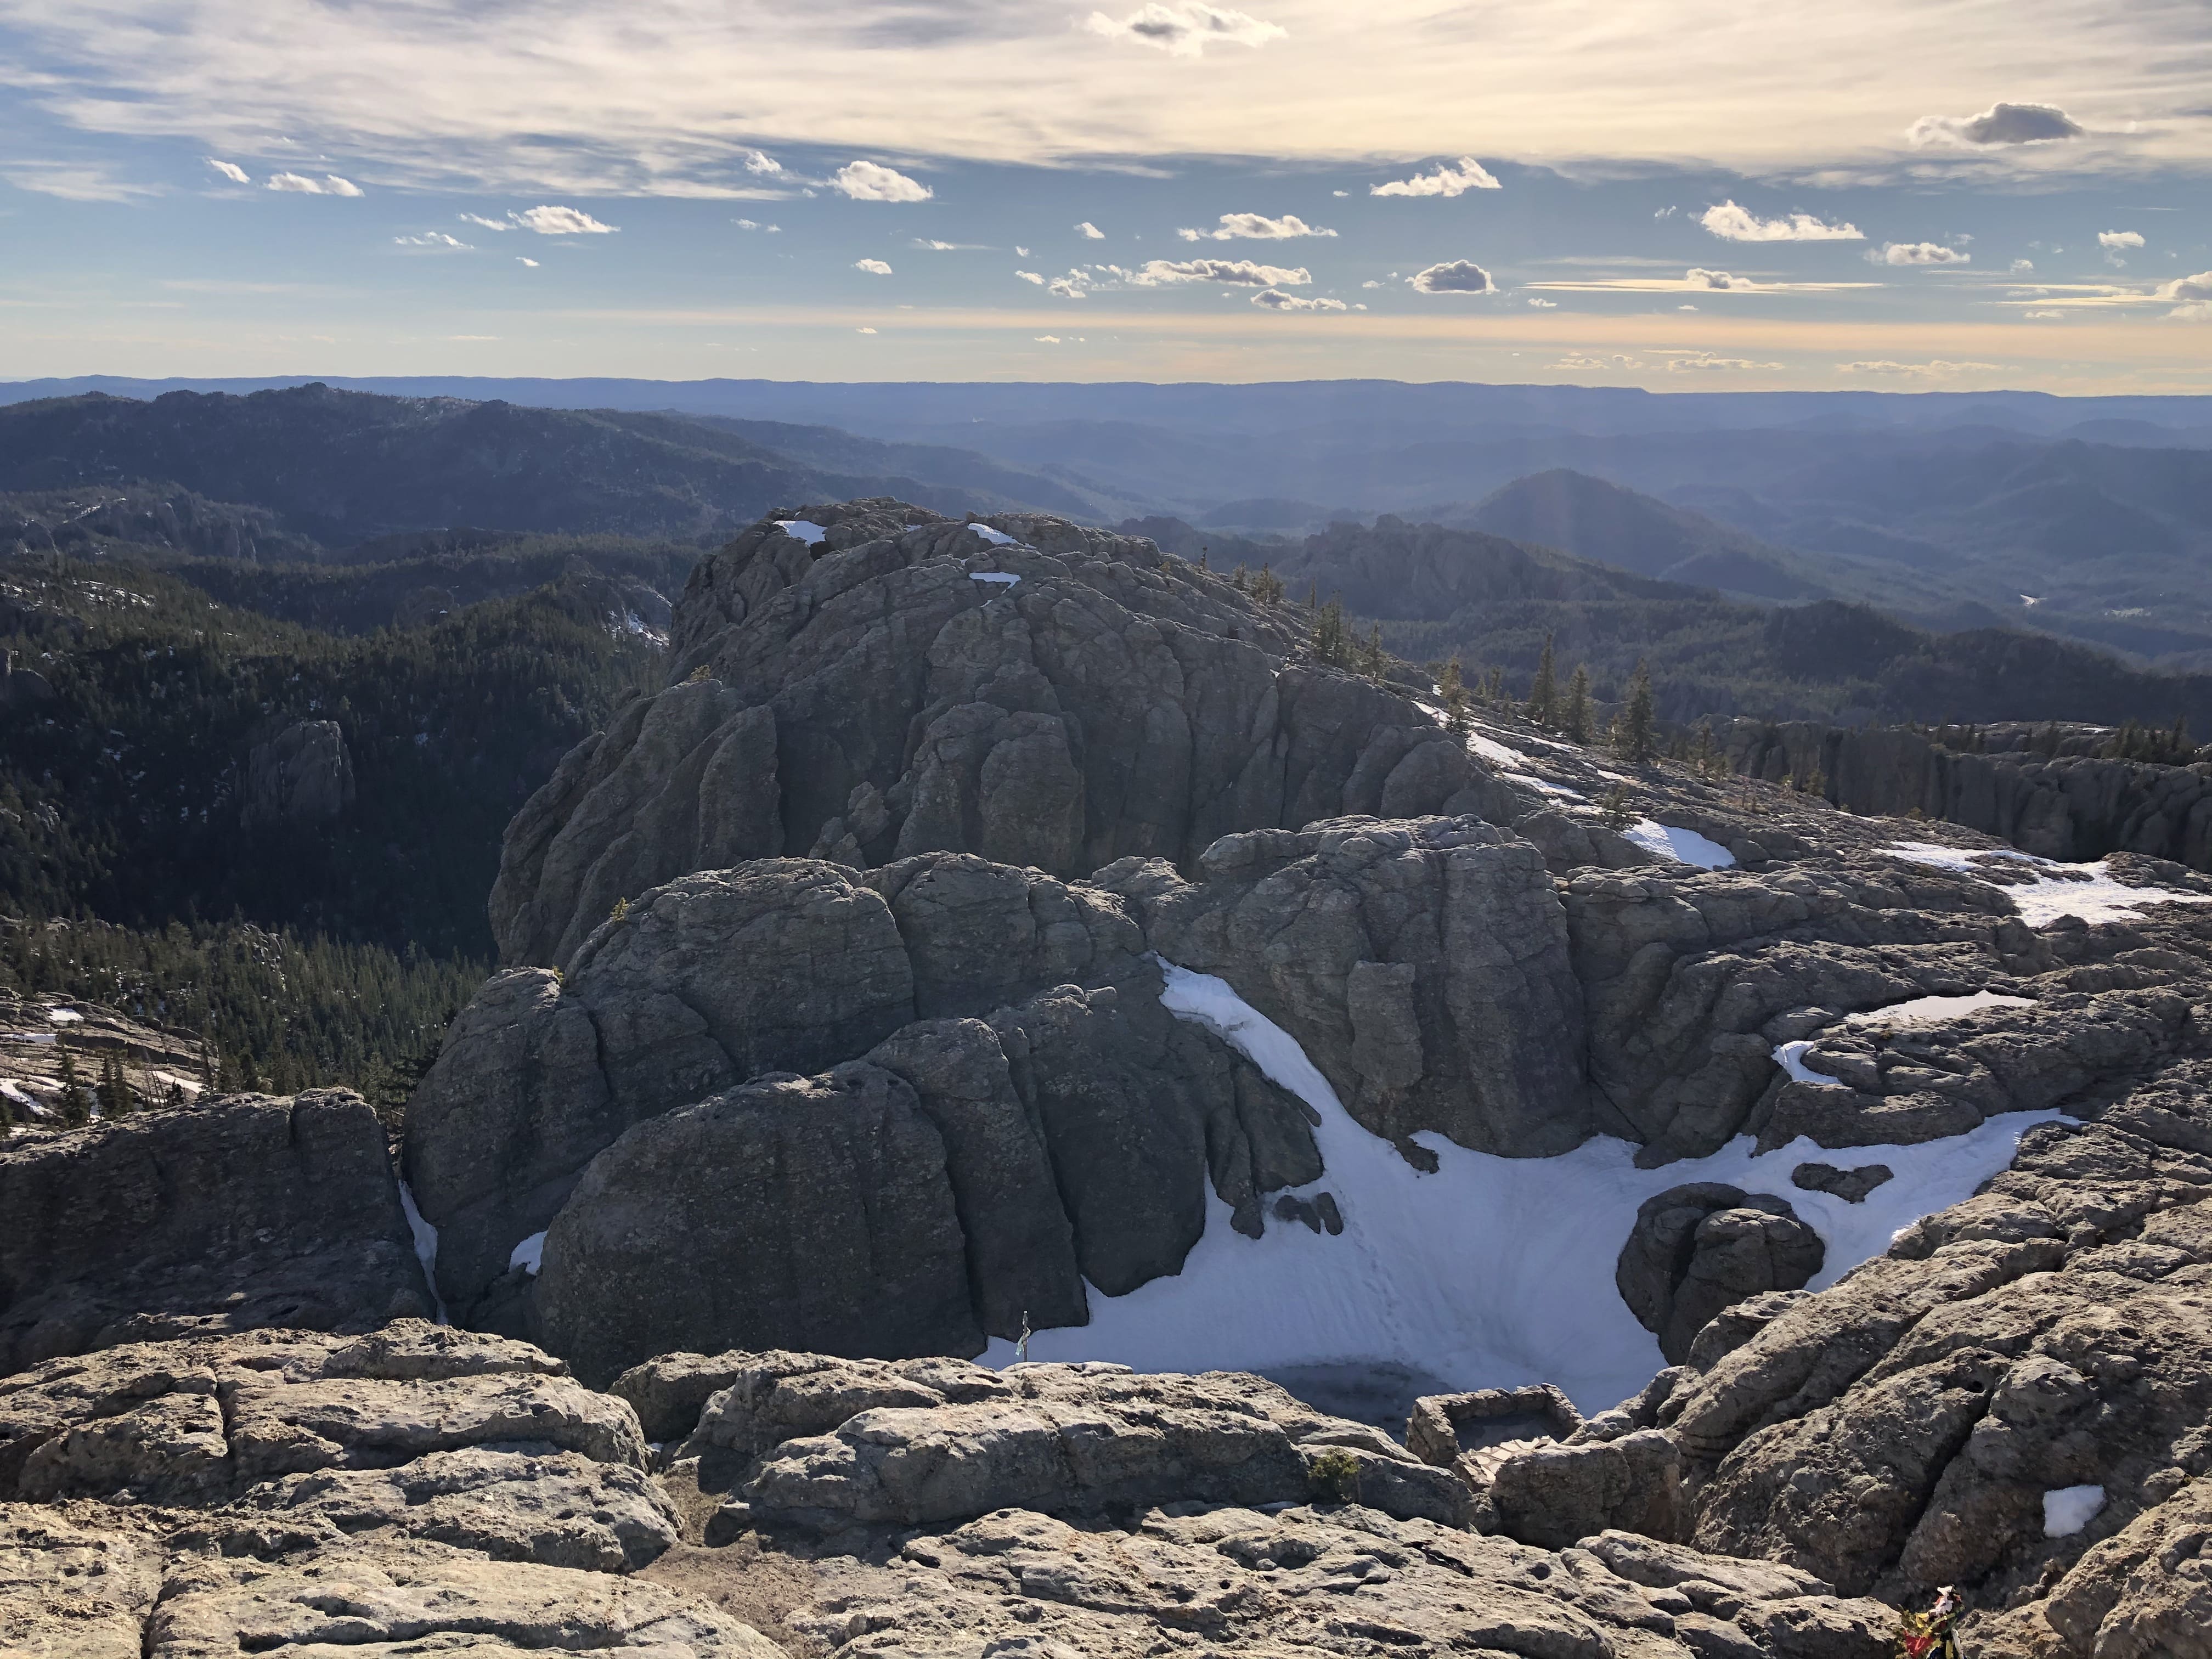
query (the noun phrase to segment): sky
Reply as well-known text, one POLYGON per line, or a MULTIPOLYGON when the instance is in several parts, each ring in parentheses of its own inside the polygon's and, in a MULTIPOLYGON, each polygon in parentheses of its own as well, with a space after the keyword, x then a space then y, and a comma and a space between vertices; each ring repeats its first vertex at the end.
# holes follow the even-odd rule
POLYGON ((456 374, 830 380, 1267 380, 1347 376, 1683 387, 2212 392, 2212 9, 2201 1, 1746 0, 1247 0, 1249 10, 1187 0, 1060 5, 1022 0, 0 0, 0 377, 456 374))

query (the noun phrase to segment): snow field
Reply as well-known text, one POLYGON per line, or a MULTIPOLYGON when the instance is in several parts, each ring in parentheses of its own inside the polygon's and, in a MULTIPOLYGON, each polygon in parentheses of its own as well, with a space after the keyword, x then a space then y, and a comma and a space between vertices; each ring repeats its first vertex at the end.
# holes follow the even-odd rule
POLYGON ((434 1322, 441 1326, 451 1323, 437 1285, 434 1269, 438 1244, 438 1230, 422 1217, 409 1184, 403 1179, 398 1182, 402 1206, 434 1302, 434 1322))
MULTIPOLYGON (((2057 1113, 2016 1114, 1952 1139, 1915 1146, 1857 1148, 1840 1157, 1887 1164, 1896 1176, 1859 1206, 1788 1184, 1796 1162, 1839 1157, 1803 1139, 1759 1158, 1746 1136, 1707 1158, 1638 1170, 1632 1143, 1600 1138, 1554 1158, 1511 1159, 1468 1151, 1431 1132, 1414 1137, 1440 1159, 1435 1174, 1422 1174, 1351 1117, 1295 1039, 1241 1000, 1225 981, 1165 963, 1164 1006, 1179 1017, 1211 1027, 1322 1116, 1315 1133, 1327 1173, 1297 1194, 1333 1193, 1346 1224, 1340 1237, 1271 1218, 1263 1238, 1249 1240, 1230 1227, 1231 1208, 1208 1188, 1206 1230, 1176 1273, 1116 1298, 1089 1290, 1090 1325, 1037 1332, 1028 1345, 1031 1360, 1114 1360, 1150 1371, 1401 1364, 1454 1390, 1556 1382, 1587 1413, 1634 1395, 1665 1362, 1655 1338, 1634 1321, 1613 1285, 1614 1265, 1643 1200, 1687 1182, 1719 1181, 1785 1197, 1828 1245, 1817 1289, 1885 1249, 1901 1227, 1962 1199, 2010 1160, 2022 1130, 2057 1113)), ((1012 1343, 992 1342, 982 1363, 1011 1364, 1012 1343)))
POLYGON ((2207 896, 2156 888, 2124 886, 2109 877, 2106 860, 2069 865, 2007 848, 1979 852, 1929 842, 1899 842, 1885 849, 1892 854, 1925 866, 1978 877, 1986 873, 1978 859, 2001 858, 2025 866, 2036 878, 2031 885, 1999 884, 2029 926, 2040 928, 2062 917, 2073 916, 2091 923, 2128 918, 2144 908, 2159 903, 2205 903, 2207 896))
POLYGON ((1019 545, 1016 538, 987 525, 972 522, 968 527, 986 543, 994 546, 1019 545))
POLYGON ((775 521, 780 528, 787 535, 809 545, 819 544, 826 535, 826 528, 810 520, 801 520, 775 521))
POLYGON ((1623 832, 1626 838, 1653 853, 1680 863, 1709 870, 1735 866, 1736 860, 1732 853, 1703 835, 1686 829, 1662 824, 1646 817, 1623 832))

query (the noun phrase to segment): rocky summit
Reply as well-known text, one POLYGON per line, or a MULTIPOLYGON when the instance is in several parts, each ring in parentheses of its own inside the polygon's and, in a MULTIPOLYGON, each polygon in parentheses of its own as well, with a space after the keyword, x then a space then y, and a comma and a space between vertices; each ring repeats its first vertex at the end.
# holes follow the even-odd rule
MULTIPOLYGON (((1127 538, 1029 514, 962 520, 878 498, 775 513, 702 563, 670 620, 668 675, 570 754, 510 825, 489 910, 505 963, 455 1017, 399 1127, 348 1090, 270 1096, 178 1085, 151 1109, 82 1112, 56 1058, 75 1008, 19 1006, 3 1083, 30 1120, 0 1158, 0 1655, 585 1653, 1042 1659, 1170 1654, 1516 1655, 1530 1659, 1875 1659, 1949 1585, 1973 1659, 2193 1659, 2212 1644, 2212 893, 2195 836, 2022 763, 1978 818, 1967 764, 1841 809, 1803 780, 1814 756, 1875 779, 1867 739, 1794 732, 1698 763, 1579 744, 1338 638, 1307 608, 1127 538), (2063 836, 2035 791, 2075 802, 2063 836)), ((334 732, 276 737, 252 811, 313 819, 352 787, 334 732)), ((2194 799, 2154 776, 2142 765, 2127 802, 2194 799)))

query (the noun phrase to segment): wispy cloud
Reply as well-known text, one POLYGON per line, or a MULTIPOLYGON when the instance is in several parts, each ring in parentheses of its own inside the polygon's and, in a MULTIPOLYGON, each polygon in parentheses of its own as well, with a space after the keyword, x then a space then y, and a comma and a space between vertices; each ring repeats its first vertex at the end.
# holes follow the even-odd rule
POLYGON ((1344 312, 1351 309, 1345 302, 1324 296, 1309 298, 1297 296, 1271 288, 1251 295, 1250 303, 1255 307, 1279 312, 1344 312))
POLYGON ((279 172, 268 178, 264 188, 279 192, 358 198, 364 194, 360 187, 344 178, 327 174, 319 179, 291 172, 279 172))
POLYGON ((18 189, 62 199, 90 203, 127 203, 161 195, 160 188, 121 178, 106 163, 94 161, 13 160, 0 162, 0 177, 18 189))
POLYGON ((1810 214, 1799 212, 1763 220, 1730 199, 1708 208, 1699 221, 1704 228, 1717 237, 1735 241, 1765 242, 1864 240, 1863 234, 1850 222, 1827 222, 1810 214))
POLYGON ((770 234, 781 234, 781 228, 780 225, 773 223, 764 223, 748 218, 741 217, 732 221, 735 226, 744 231, 770 234))
POLYGON ((1194 228, 1180 228, 1176 234, 1184 240, 1283 240, 1306 237, 1335 238, 1338 234, 1334 229, 1310 226, 1296 215, 1285 215, 1275 219, 1255 213, 1226 213, 1219 216, 1218 228, 1211 231, 1194 228))
POLYGON ((204 158, 208 167, 232 183, 240 185, 251 184, 250 176, 245 169, 231 162, 212 157, 204 158))
POLYGON ((1498 182, 1480 162, 1471 156, 1462 156, 1456 164, 1442 163, 1432 172, 1370 186, 1370 194, 1376 197, 1455 198, 1471 189, 1492 190, 1503 188, 1498 182))
POLYGON ((1716 372, 1723 373, 1782 370, 1786 365, 1778 362, 1764 362, 1714 355, 1704 352, 1681 352, 1668 356, 1666 364, 1668 372, 1716 372))
POLYGON ((1906 362, 1882 360, 1851 362, 1837 365, 1837 373, 1856 375, 1926 380, 1948 378, 1963 374, 1999 372, 1999 364, 1967 361, 1950 361, 1937 359, 1922 362, 1906 362))
POLYGON ((1200 58, 1209 45, 1226 44, 1255 47, 1287 36, 1285 27, 1241 11, 1201 3, 1165 4, 1156 1, 1119 20, 1103 12, 1091 12, 1084 26, 1088 33, 1109 39, 1125 40, 1164 51, 1173 57, 1200 58))
POLYGON ((895 169, 866 160, 856 160, 848 163, 830 179, 830 186, 854 201, 884 203, 916 203, 931 199, 933 194, 932 188, 895 169))
POLYGON ((393 240, 398 246, 451 250, 473 251, 473 246, 442 232, 430 231, 414 235, 394 236, 393 240))
POLYGON ((1762 295, 1833 292, 1881 287, 1881 283, 1861 282, 1811 282, 1762 280, 1724 270, 1692 266, 1679 279, 1642 275, 1533 282, 1522 285, 1532 290, 1582 292, 1607 291, 1665 293, 1669 292, 1723 292, 1762 295))

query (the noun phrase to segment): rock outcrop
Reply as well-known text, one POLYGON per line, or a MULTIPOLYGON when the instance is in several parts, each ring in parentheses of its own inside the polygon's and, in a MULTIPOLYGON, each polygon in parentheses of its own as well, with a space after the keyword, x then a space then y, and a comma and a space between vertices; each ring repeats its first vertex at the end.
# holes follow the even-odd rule
POLYGON ((1140 933, 1115 895, 961 854, 927 854, 866 873, 826 861, 772 860, 672 882, 593 933, 565 975, 528 969, 498 975, 461 1016, 411 1107, 406 1157, 413 1192, 439 1237, 438 1286, 459 1317, 549 1340, 599 1381, 658 1351, 779 1344, 878 1354, 979 1351, 986 1336, 1085 1321, 1085 1281, 1115 1295, 1176 1267, 1204 1230, 1208 1182, 1249 1233, 1264 1229, 1262 1195, 1322 1174, 1304 1109, 1209 1032, 1168 1015, 1140 933), (516 1249, 541 1234, 540 1266, 516 1265, 516 1249))
POLYGON ((2203 1480, 2212 1465, 2212 1062, 2189 1059, 2087 1107, 2090 1121, 2045 1123, 2027 1132, 2014 1164, 1976 1197, 1909 1228, 1889 1251, 1820 1294, 1776 1299, 1768 1321, 1698 1370, 1673 1373, 1639 1413, 1673 1437, 1691 1465, 1687 1538, 1702 1549, 1780 1560, 1843 1587, 1914 1601, 1943 1583, 1964 1586, 1974 1614, 1970 1651, 1996 1656, 2163 1652, 2156 1632, 2180 1627, 2203 1583, 2193 1567, 2203 1480))
POLYGON ((1480 770, 1406 695, 1295 657, 1300 630, 1288 612, 1259 605, 1220 577, 1162 554, 1151 543, 1024 514, 974 526, 886 501, 808 507, 755 526, 698 568, 674 612, 669 690, 633 702, 564 762, 510 826, 490 914, 506 963, 564 966, 612 905, 689 873, 763 857, 824 855, 867 867, 939 849, 1074 877, 1127 855, 1188 864, 1224 834, 1358 812, 1432 812, 1480 781, 1480 770))
POLYGON ((298 720, 250 750, 242 797, 245 823, 312 824, 339 817, 355 803, 356 787, 351 757, 338 723, 331 720, 298 720))
POLYGON ((2198 871, 2212 870, 2212 764, 2165 765, 2078 753, 2042 752, 2044 732, 2026 726, 1954 732, 1981 741, 1984 748, 1954 747, 1938 732, 1898 727, 1847 729, 1807 722, 1773 724, 1739 720, 1723 736, 1723 744, 1735 770, 1771 781, 1820 778, 1826 798, 1855 812, 1874 816, 1938 819, 1991 835, 2031 854, 2063 861, 2092 861, 2121 851, 2175 861, 2198 871))
POLYGON ((0 1372, 127 1341, 268 1326, 360 1331, 401 1316, 429 1315, 433 1305, 398 1196, 381 1126, 365 1101, 346 1091, 321 1091, 284 1098, 245 1096, 136 1114, 75 1132, 0 1140, 0 1372))

